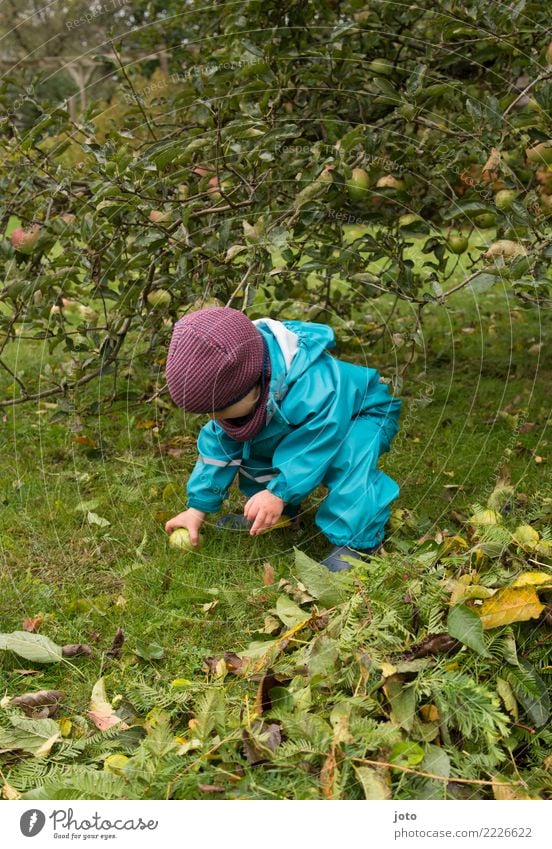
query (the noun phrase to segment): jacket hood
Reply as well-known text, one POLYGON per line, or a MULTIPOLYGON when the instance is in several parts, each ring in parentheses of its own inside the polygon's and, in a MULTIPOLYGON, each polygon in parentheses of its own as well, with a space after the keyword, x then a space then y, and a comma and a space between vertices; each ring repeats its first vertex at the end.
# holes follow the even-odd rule
POLYGON ((296 320, 278 321, 271 319, 258 319, 253 321, 268 343, 272 366, 271 390, 277 400, 281 399, 289 387, 328 349, 335 347, 335 334, 332 328, 323 324, 296 320))

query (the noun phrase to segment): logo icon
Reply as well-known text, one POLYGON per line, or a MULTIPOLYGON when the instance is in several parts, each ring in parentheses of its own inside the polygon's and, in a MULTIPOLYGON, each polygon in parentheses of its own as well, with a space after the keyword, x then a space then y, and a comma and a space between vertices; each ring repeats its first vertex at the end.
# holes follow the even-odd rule
POLYGON ((39 834, 42 830, 45 824, 46 820, 45 814, 41 810, 35 809, 30 809, 23 813, 20 819, 20 827, 22 834, 28 837, 33 837, 39 834))

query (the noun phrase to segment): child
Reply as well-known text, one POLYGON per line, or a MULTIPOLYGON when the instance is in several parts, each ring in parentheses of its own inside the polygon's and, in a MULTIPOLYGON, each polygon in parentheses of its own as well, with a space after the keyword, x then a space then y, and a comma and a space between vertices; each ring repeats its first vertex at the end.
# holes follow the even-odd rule
POLYGON ((175 323, 167 355, 166 376, 170 395, 177 406, 191 413, 209 413, 212 419, 202 427, 197 441, 199 458, 187 482, 188 509, 166 522, 167 534, 179 527, 187 528, 193 545, 207 514, 219 511, 237 472, 241 491, 248 497, 243 516, 232 514, 219 520, 218 526, 246 526, 254 536, 270 528, 284 515, 295 517, 304 498, 322 483, 330 490, 316 513, 315 522, 334 548, 321 562, 333 572, 351 568, 341 555, 355 556, 355 551, 370 553, 380 547, 392 502, 399 494, 399 485, 376 467, 380 454, 389 450, 391 440, 397 432, 401 401, 392 397, 376 370, 341 361, 326 352, 335 346, 335 332, 327 325, 294 320, 250 319, 240 311, 224 307, 212 307, 188 314, 175 323))

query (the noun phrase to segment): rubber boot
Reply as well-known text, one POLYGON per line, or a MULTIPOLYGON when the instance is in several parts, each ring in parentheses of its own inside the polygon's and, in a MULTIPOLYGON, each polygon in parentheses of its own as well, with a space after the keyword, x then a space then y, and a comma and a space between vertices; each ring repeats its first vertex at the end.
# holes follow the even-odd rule
POLYGON ((360 560, 363 559, 358 555, 372 555, 378 552, 382 545, 370 549, 364 550, 356 550, 346 546, 334 546, 330 552, 324 559, 319 562, 331 572, 339 572, 353 568, 351 564, 342 558, 342 555, 360 560))

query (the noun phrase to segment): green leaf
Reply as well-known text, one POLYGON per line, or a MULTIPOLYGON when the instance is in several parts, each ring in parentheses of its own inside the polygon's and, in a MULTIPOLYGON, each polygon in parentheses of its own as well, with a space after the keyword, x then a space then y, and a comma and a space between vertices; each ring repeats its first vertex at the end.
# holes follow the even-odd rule
POLYGON ((303 552, 295 548, 295 573, 310 594, 326 607, 332 607, 344 601, 349 595, 348 588, 352 587, 351 579, 338 573, 332 573, 325 567, 310 558, 303 552))
POLYGON ((517 684, 515 678, 510 678, 510 682, 514 691, 516 697, 523 707, 531 721, 535 726, 540 727, 544 726, 548 721, 550 717, 550 698, 547 686, 535 669, 527 660, 519 658, 519 665, 526 670, 530 677, 536 692, 535 696, 529 694, 517 684))
POLYGON ((491 657, 484 643, 483 636, 483 624, 479 616, 465 605, 460 604, 455 606, 450 610, 447 621, 447 628, 449 635, 458 640, 469 647, 483 657, 491 657))
POLYGON ((138 656, 146 660, 159 659, 164 656, 164 651, 163 647, 156 643, 146 643, 144 640, 137 639, 134 651, 138 656))
POLYGON ((355 772, 364 792, 366 800, 387 800, 391 799, 391 791, 389 786, 381 776, 374 768, 366 766, 358 766, 354 765, 355 772))
POLYGON ((43 757, 47 755, 55 742, 61 738, 61 733, 58 723, 51 719, 42 719, 34 720, 14 716, 10 717, 11 728, 0 728, 0 751, 24 750, 31 753, 38 757, 43 757))
POLYGON ((62 648, 48 638, 42 635, 23 631, 16 631, 9 634, 0 634, 0 650, 6 650, 11 651, 28 660, 40 663, 52 663, 61 661, 62 657, 62 648))
POLYGON ((278 597, 276 604, 276 614, 287 627, 290 628, 298 624, 308 618, 308 614, 304 611, 287 595, 283 594, 278 597))
POLYGON ((390 677, 385 684, 385 691, 390 703, 394 719, 400 725, 407 730, 411 730, 415 715, 416 699, 416 695, 413 686, 406 684, 398 678, 390 677))
MULTIPOLYGON (((445 751, 441 747, 427 743, 425 756, 420 766, 420 770, 447 778, 450 777, 451 766, 449 757, 445 751)), ((416 791, 416 798, 431 799, 443 799, 445 795, 446 782, 441 781, 434 779, 426 779, 421 781, 416 791)))
POLYGON ((415 766, 421 763, 425 756, 425 750, 418 744, 410 741, 406 741, 395 744, 391 750, 389 757, 389 761, 394 764, 406 766, 415 766))

